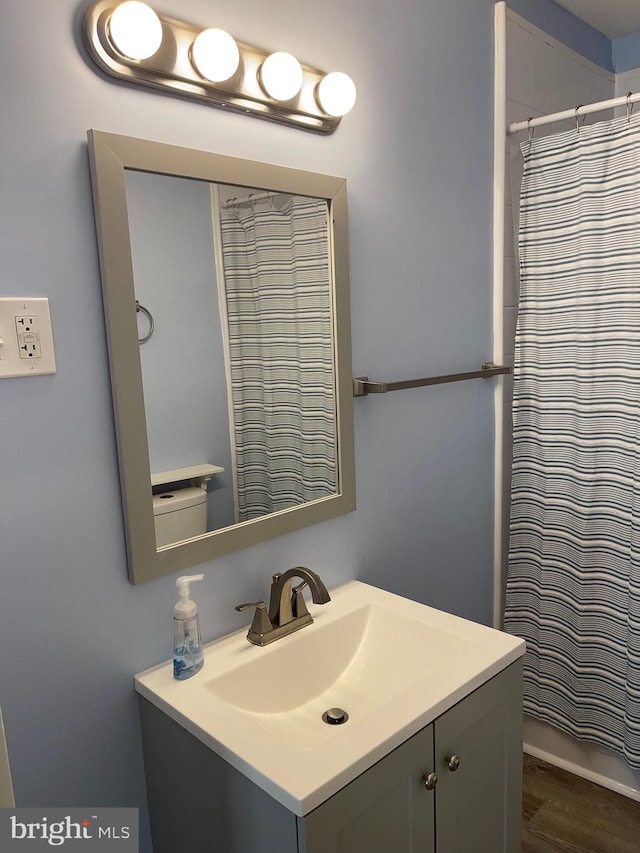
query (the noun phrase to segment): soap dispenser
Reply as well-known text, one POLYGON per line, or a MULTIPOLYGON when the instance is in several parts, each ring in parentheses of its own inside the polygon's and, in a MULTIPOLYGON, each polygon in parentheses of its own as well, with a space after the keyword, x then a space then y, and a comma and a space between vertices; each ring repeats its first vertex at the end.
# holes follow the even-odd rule
POLYGON ((175 679, 184 680, 194 675, 202 668, 204 661, 197 606, 190 598, 190 583, 204 579, 203 573, 189 576, 181 576, 175 581, 179 592, 179 600, 174 607, 174 621, 173 666, 175 679))

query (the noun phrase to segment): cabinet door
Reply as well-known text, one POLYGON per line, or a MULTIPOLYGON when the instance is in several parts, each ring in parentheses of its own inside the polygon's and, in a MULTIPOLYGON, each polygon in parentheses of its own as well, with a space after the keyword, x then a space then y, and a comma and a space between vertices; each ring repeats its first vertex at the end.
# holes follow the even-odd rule
POLYGON ((436 797, 437 853, 471 853, 475 851, 490 853, 519 853, 522 791, 522 665, 520 661, 513 664, 452 708, 435 722, 435 767, 438 777, 436 797))
POLYGON ((299 818, 299 853, 399 853, 434 853, 434 791, 426 789, 423 777, 433 771, 433 726, 428 726, 396 749, 304 818, 299 818))

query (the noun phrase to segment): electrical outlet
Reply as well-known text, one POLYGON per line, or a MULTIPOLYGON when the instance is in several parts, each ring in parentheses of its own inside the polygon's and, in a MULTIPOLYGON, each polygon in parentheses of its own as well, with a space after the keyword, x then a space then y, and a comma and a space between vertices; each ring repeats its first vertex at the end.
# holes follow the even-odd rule
POLYGON ((30 315, 26 316, 17 316, 15 319, 17 336, 18 340, 19 355, 21 359, 42 358, 42 353, 39 332, 38 320, 36 315, 30 315))
POLYGON ((56 368, 48 298, 18 298, 0 297, 0 378, 25 376, 56 373, 56 368))

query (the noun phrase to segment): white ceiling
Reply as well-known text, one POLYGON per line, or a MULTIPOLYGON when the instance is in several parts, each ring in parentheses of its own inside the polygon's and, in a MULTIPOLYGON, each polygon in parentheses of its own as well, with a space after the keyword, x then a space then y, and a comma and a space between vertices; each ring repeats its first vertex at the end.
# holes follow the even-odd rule
POLYGON ((610 39, 614 39, 640 29, 640 0, 556 0, 557 3, 604 34, 610 39))

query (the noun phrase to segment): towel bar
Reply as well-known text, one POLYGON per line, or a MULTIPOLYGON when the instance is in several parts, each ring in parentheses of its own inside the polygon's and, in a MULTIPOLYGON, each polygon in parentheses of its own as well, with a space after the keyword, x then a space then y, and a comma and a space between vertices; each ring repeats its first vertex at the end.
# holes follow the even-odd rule
POLYGON ((353 397, 365 396, 371 393, 380 394, 393 391, 478 378, 488 378, 499 375, 512 373, 512 368, 507 366, 500 366, 490 362, 485 362, 480 370, 404 381, 390 382, 379 382, 371 381, 366 377, 356 377, 353 381, 353 397))

